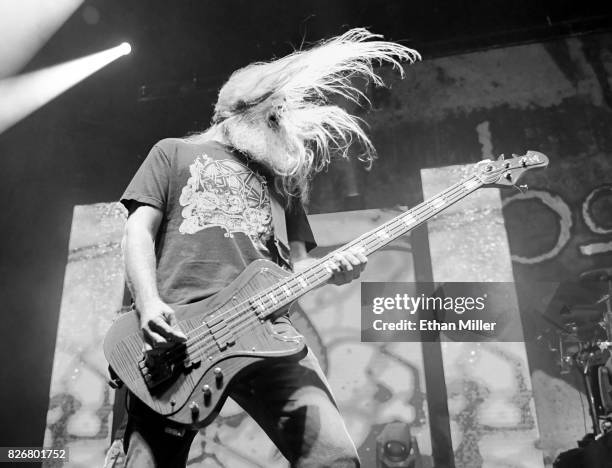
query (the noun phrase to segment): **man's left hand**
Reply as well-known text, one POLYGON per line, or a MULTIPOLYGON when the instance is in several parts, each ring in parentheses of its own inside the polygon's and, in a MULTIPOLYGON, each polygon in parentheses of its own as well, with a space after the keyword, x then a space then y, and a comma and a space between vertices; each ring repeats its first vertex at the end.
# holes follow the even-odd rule
POLYGON ((367 258, 361 250, 351 250, 337 253, 330 259, 329 266, 332 270, 332 276, 329 281, 331 283, 337 285, 342 285, 350 282, 359 277, 362 271, 364 270, 367 263, 367 258))

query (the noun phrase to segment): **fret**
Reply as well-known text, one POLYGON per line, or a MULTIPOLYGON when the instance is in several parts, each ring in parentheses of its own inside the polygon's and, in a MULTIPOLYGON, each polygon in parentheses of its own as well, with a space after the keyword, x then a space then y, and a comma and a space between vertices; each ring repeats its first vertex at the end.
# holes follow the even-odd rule
POLYGON ((429 202, 430 206, 432 206, 434 210, 438 210, 440 209, 446 204, 444 200, 442 198, 444 197, 437 197, 429 202))
POLYGON ((403 216, 402 217, 401 222, 407 226, 408 227, 412 225, 416 220, 414 216, 411 214, 409 213, 403 216))
POLYGON ((476 179, 473 178, 466 181, 462 184, 465 189, 465 190, 470 191, 474 189, 479 186, 480 182, 476 179))
POLYGON ((377 235, 381 240, 386 241, 390 236, 386 229, 382 228, 384 229, 379 230, 377 234, 377 235))
POLYGON ((265 312, 265 307, 263 303, 259 297, 255 296, 252 300, 252 305, 253 305, 255 309, 259 309, 260 312, 265 312))
POLYGON ((270 293, 266 296, 269 297, 273 304, 275 305, 279 302, 275 295, 272 293, 270 293))
POLYGON ((359 244, 368 254, 377 249, 375 246, 373 250, 371 245, 372 243, 377 244, 376 239, 369 237, 367 237, 363 239, 360 239, 359 244))

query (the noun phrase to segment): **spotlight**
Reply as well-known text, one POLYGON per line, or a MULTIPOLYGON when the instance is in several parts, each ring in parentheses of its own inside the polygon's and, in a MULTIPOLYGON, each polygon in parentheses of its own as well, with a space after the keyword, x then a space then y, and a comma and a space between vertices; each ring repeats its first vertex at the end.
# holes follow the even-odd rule
POLYGON ((128 42, 124 42, 117 47, 117 52, 121 54, 119 55, 128 55, 130 54, 132 49, 130 44, 128 42))

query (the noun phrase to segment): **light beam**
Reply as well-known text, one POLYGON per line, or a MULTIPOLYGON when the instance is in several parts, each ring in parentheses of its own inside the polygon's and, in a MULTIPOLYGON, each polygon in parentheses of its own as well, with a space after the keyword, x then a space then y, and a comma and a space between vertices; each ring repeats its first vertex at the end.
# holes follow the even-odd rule
POLYGON ((0 81, 0 133, 7 129, 25 117, 84 79, 120 57, 129 54, 131 50, 129 43, 124 43, 119 46, 77 59, 40 70, 0 81))
POLYGON ((0 78, 4 78, 20 71, 24 66, 81 4, 83 0, 1 0, 0 5, 0 28, 2 39, 0 43, 0 78))

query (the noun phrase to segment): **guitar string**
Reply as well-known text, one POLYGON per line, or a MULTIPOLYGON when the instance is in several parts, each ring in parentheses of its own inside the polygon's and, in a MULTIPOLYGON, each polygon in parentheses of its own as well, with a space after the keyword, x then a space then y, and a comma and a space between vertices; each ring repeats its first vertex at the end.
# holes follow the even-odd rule
MULTIPOLYGON (((406 225, 401 225, 402 219, 410 215, 415 215, 420 216, 424 213, 433 209, 430 201, 441 198, 448 198, 444 204, 448 206, 461 198, 454 200, 452 199, 457 196, 457 192, 466 192, 464 196, 475 190, 479 186, 474 186, 470 189, 466 189, 466 184, 470 179, 474 179, 477 176, 473 176, 458 183, 433 198, 419 207, 415 210, 411 210, 404 213, 391 221, 387 227, 387 231, 391 231, 389 234, 389 239, 382 239, 376 235, 375 231, 381 229, 378 228, 372 232, 368 232, 341 248, 348 249, 356 243, 365 242, 368 249, 371 243, 380 244, 389 242, 396 233, 398 226, 401 230, 405 230, 406 225)), ((306 274, 302 273, 289 278, 283 283, 282 281, 268 288, 259 294, 262 300, 262 304, 264 307, 276 307, 278 310, 288 304, 283 304, 288 298, 280 301, 281 305, 275 304, 270 302, 266 295, 276 291, 284 286, 297 281, 297 276, 306 276, 309 280, 313 275, 316 282, 309 285, 313 288, 317 286, 317 282, 322 280, 324 281, 328 279, 329 272, 325 269, 321 269, 326 262, 326 258, 331 258, 331 253, 319 260, 321 261, 311 269, 312 274, 306 274), (319 277, 320 273, 324 273, 323 277, 319 277)), ((190 334, 208 324, 203 324, 188 332, 189 337, 186 346, 188 355, 191 356, 193 351, 197 351, 203 346, 208 350, 208 342, 214 349, 216 346, 216 342, 205 339, 208 337, 208 329, 203 333, 194 336, 190 334), (201 341, 204 336, 204 342, 201 341)), ((229 313, 237 311, 235 314, 223 320, 226 327, 236 318, 250 312, 249 316, 258 320, 252 322, 256 324, 259 320, 257 316, 252 314, 253 311, 250 299, 234 306, 234 307, 223 313, 221 317, 229 313), (240 307, 246 304, 250 306, 246 308, 240 307)), ((169 351, 165 357, 171 359, 178 357, 180 349, 173 352, 169 351)), ((238 329, 234 329, 229 333, 235 333, 238 329)), ((416 227, 416 225, 409 229, 416 227)))
MULTIPOLYGON (((410 211, 404 213, 391 221, 388 226, 389 238, 395 236, 398 226, 400 231, 405 230, 406 227, 401 218, 409 214, 413 215, 417 213, 421 214, 426 211, 433 209, 430 203, 426 203, 417 211, 413 213, 410 211)), ((230 321, 247 313, 249 318, 253 318, 252 324, 256 324, 260 321, 257 316, 252 314, 248 314, 249 312, 253 312, 253 308, 249 307, 248 308, 239 310, 233 315, 226 319, 225 318, 226 325, 229 329, 232 324, 230 321)), ((462 192, 467 191, 466 195, 477 188, 475 185, 472 189, 465 189, 465 180, 446 190, 450 193, 445 196, 452 197, 456 197, 458 190, 462 192)), ((375 234, 366 233, 365 239, 359 241, 361 242, 366 241, 366 248, 370 248, 369 244, 376 243, 376 249, 381 242, 386 243, 391 240, 385 239, 381 239, 375 234)), ((315 276, 315 282, 328 279, 327 276, 330 274, 325 270, 319 270, 317 273, 316 268, 313 276, 315 276), (324 273, 323 277, 319 277, 319 273, 324 273)), ((265 294, 266 302, 264 305, 266 307, 274 307, 278 310, 288 304, 282 304, 287 301, 289 297, 279 301, 281 304, 270 304, 265 294)), ((291 283, 296 280, 293 278, 289 278, 287 284, 279 285, 275 285, 271 287, 271 291, 275 291, 281 289, 285 286, 289 285, 288 290, 289 288, 293 293, 291 283)), ((209 335, 205 332, 192 338, 197 339, 203 336, 206 338, 209 335)), ((196 341, 194 348, 192 344, 192 350, 197 351, 200 347, 196 345, 202 341, 196 341)), ((459 200, 460 198, 456 200, 450 200, 447 206, 459 200)), ((231 333, 235 333, 239 328, 232 328, 231 333)), ((214 350, 216 343, 209 341, 214 350)), ((231 309, 227 312, 238 309, 238 305, 231 309)), ((344 245, 343 249, 348 249, 350 244, 344 245)), ((434 199, 438 198, 443 195, 444 192, 433 198, 434 199)), ((248 300, 240 304, 250 304, 248 300)), ((357 238, 352 244, 358 242, 357 238)), ((244 323, 249 323, 248 319, 244 323)), ((198 327, 193 329, 196 330, 201 327, 198 327)), ((312 286, 316 286, 316 282, 312 286)), ((292 302, 290 299, 288 303, 292 302)))
MULTIPOLYGON (((400 218, 404 218, 408 215, 418 217, 424 212, 432 210, 431 201, 439 198, 456 197, 458 192, 468 192, 463 195, 464 196, 475 190, 478 186, 468 189, 465 188, 465 184, 471 179, 477 178, 473 176, 450 187, 426 202, 416 211, 417 207, 413 210, 408 211, 391 220, 388 225, 394 229, 398 226, 391 226, 396 223, 400 228, 400 230, 404 230, 406 226, 400 218)), ((318 268, 325 270, 325 264, 339 251, 348 250, 356 244, 362 242, 372 236, 376 236, 376 242, 380 240, 376 233, 368 232, 338 249, 330 253, 323 257, 314 265, 309 269, 314 270, 318 268)), ((277 291, 290 282, 299 281, 298 276, 304 276, 304 272, 291 276, 269 287, 258 294, 261 299, 267 301, 267 296, 271 293, 277 291)), ((246 304, 249 306, 245 311, 252 311, 252 302, 255 298, 250 298, 236 305, 216 317, 219 318, 246 304)), ((383 244, 390 242, 395 233, 391 233, 388 239, 383 239, 383 244)), ((447 202, 445 205, 449 206, 461 198, 447 202)), ((207 325, 203 324, 190 331, 194 331, 207 325)), ((382 226, 373 230, 378 231, 382 226)), ((413 229, 417 224, 409 228, 413 229)))
MULTIPOLYGON (((405 231, 406 225, 403 219, 410 216, 417 218, 427 212, 436 209, 431 206, 431 201, 441 198, 445 198, 445 207, 449 206, 477 189, 481 185, 475 185, 470 188, 466 188, 466 184, 471 180, 477 179, 476 174, 457 183, 416 208, 408 211, 391 220, 387 226, 388 238, 382 239, 375 233, 380 227, 371 232, 366 233, 339 249, 327 255, 311 268, 312 273, 302 272, 272 286, 259 293, 260 299, 264 308, 274 307, 278 310, 288 304, 283 304, 288 298, 279 301, 281 305, 272 303, 267 295, 286 287, 293 293, 292 286, 300 286, 298 277, 306 277, 308 283, 313 275, 315 282, 308 285, 312 288, 316 287, 318 281, 327 280, 327 275, 331 276, 324 266, 337 251, 349 249, 357 243, 365 243, 365 247, 369 249, 372 242, 378 245, 390 242, 395 235, 398 228, 405 231), (319 277, 320 273, 324 273, 323 277, 319 277), (462 196, 454 200, 458 195, 462 196)), ((206 323, 192 329, 187 333, 189 337, 185 345, 189 356, 204 346, 206 352, 209 347, 216 348, 217 344, 212 334, 213 341, 205 340, 209 335, 207 330, 197 335, 192 335, 193 332, 205 327, 206 323)), ((252 324, 260 322, 258 316, 253 314, 252 298, 234 306, 217 317, 222 319, 226 327, 235 319, 246 314, 255 319, 252 324), (223 318, 226 314, 237 312, 229 317, 223 318)), ((164 357, 171 359, 178 357, 179 349, 175 352, 169 351, 164 357)), ((242 327, 232 329, 230 333, 241 331, 242 327)), ((247 319, 245 326, 251 325, 247 319)), ((416 224, 409 229, 412 229, 418 225, 416 224)))
MULTIPOLYGON (((230 323, 236 318, 242 318, 244 325, 237 327, 233 327, 230 333, 234 334, 241 331, 245 328, 252 326, 258 322, 257 316, 248 313, 253 311, 251 301, 245 301, 222 315, 227 315, 227 313, 237 310, 237 313, 224 320, 226 328, 234 324, 230 323), (244 309, 238 309, 244 304, 249 304, 251 307, 244 309), (247 321, 242 317, 247 314, 247 321)), ((208 352, 211 348, 214 350, 218 347, 214 337, 212 342, 208 337, 207 332, 194 336, 190 336, 191 343, 186 344, 188 358, 193 360, 194 354, 196 358, 201 357, 199 351, 203 348, 204 354, 209 354, 208 352)), ((413 212, 412 210, 401 215, 391 221, 387 227, 387 231, 391 231, 389 237, 395 236, 397 228, 404 230, 406 226, 399 225, 403 218, 409 215, 421 214, 424 212, 432 210, 431 202, 427 202, 419 209, 413 212)), ((465 184, 466 181, 462 181, 444 192, 433 198, 448 197, 447 204, 449 205, 457 201, 451 199, 457 195, 457 191, 467 191, 466 195, 471 191, 475 190, 477 186, 472 187, 472 189, 466 189, 465 184)), ((374 233, 366 233, 364 239, 356 239, 354 243, 366 241, 366 247, 370 248, 370 244, 374 241, 376 245, 382 242, 387 242, 387 239, 373 238, 374 233)), ((308 276, 315 276, 315 282, 327 280, 328 273, 325 269, 317 271, 315 267, 313 275, 308 276), (323 277, 319 278, 320 273, 324 273, 323 277)), ((286 284, 275 285, 267 290, 274 291, 295 281, 295 278, 289 278, 286 284)), ((283 307, 286 300, 281 300, 281 305, 275 304, 269 304, 267 298, 264 301, 264 307, 275 306, 279 309, 283 307)), ((166 356, 173 363, 178 356, 179 350, 166 356)), ((204 325, 196 327, 191 332, 197 330, 204 325)), ((349 248, 350 244, 347 244, 344 249, 349 248)), ((318 266, 322 266, 325 262, 321 262, 318 266)), ((316 283, 310 286, 315 287, 316 283)))

